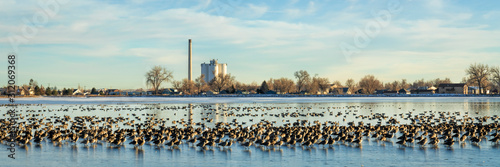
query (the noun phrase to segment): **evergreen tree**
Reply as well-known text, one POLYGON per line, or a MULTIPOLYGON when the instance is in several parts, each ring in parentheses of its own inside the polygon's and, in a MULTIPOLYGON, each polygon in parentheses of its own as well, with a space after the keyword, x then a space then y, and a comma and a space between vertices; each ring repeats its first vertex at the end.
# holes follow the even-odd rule
POLYGON ((50 87, 47 87, 45 91, 45 94, 48 96, 52 95, 52 91, 50 87))
POLYGON ((68 95, 69 93, 68 94, 69 90, 69 89, 64 88, 62 92, 62 95, 68 95))
POLYGON ((91 94, 98 94, 98 93, 95 87, 93 87, 91 91, 91 94))
POLYGON ((269 91, 269 88, 266 82, 267 81, 263 81, 260 88, 260 93, 263 94, 264 94, 269 91))
POLYGON ((35 86, 35 87, 34 91, 35 95, 41 95, 41 91, 39 86, 35 86))

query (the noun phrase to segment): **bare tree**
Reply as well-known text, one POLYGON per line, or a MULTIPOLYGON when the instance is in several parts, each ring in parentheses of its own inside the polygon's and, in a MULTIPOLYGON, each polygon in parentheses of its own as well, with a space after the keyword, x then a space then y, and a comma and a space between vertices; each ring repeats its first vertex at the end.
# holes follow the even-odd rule
POLYGON ((431 82, 433 86, 437 87, 441 84, 446 83, 451 83, 451 79, 449 78, 442 79, 438 78, 437 78, 432 81, 428 81, 431 82))
POLYGON ((235 91, 238 90, 245 90, 249 87, 247 85, 243 83, 238 81, 234 81, 233 85, 235 89, 235 91))
POLYGON ((388 83, 383 83, 384 90, 385 89, 390 90, 393 90, 393 83, 391 82, 386 82, 388 83))
POLYGON ((266 82, 269 90, 273 90, 276 91, 273 83, 273 79, 271 78, 267 81, 266 82))
POLYGON ((172 72, 167 70, 164 68, 160 66, 154 66, 150 71, 146 73, 145 78, 146 76, 146 84, 152 86, 155 92, 155 94, 158 94, 158 90, 162 83, 167 82, 169 82, 173 77, 172 72))
POLYGON ((295 90, 295 88, 294 81, 290 79, 284 77, 279 79, 274 79, 273 81, 273 85, 276 91, 279 91, 281 93, 290 93, 295 90))
POLYGON ((307 71, 303 70, 299 70, 301 71, 296 71, 294 74, 294 75, 297 80, 298 91, 297 89, 298 93, 299 92, 303 90, 307 91, 308 89, 308 85, 310 84, 311 80, 310 76, 307 71))
POLYGON ((201 74, 200 77, 196 78, 195 81, 195 86, 197 89, 197 93, 201 93, 202 92, 207 91, 208 87, 208 85, 205 81, 204 78, 205 78, 204 74, 201 74))
POLYGON ((236 78, 228 74, 225 75, 221 73, 215 77, 211 80, 209 85, 213 88, 212 89, 218 92, 220 92, 225 89, 233 83, 235 79, 236 78))
POLYGON ((351 78, 349 78, 346 82, 345 84, 348 88, 351 93, 353 93, 357 90, 354 89, 356 89, 356 85, 355 81, 351 78))
POLYGON ((332 84, 337 86, 338 87, 343 87, 342 83, 340 81, 336 80, 337 81, 332 82, 332 84))
POLYGON ((420 88, 421 87, 432 87, 434 85, 434 81, 425 81, 422 77, 422 79, 414 81, 412 85, 413 88, 416 89, 420 88))
MULTIPOLYGON (((318 78, 318 85, 321 92, 325 92, 326 91, 330 88, 330 84, 328 78, 318 78)), ((341 83, 337 81, 340 86, 342 86, 339 84, 341 83)))
POLYGON ((406 79, 402 79, 400 85, 401 83, 401 88, 403 89, 407 89, 411 86, 410 85, 407 81, 406 79))
POLYGON ((494 83, 498 90, 499 87, 500 89, 500 67, 498 66, 494 67, 491 67, 491 73, 492 77, 491 79, 493 83, 494 83))
POLYGON ((180 89, 184 94, 188 94, 189 95, 194 94, 196 88, 195 83, 195 82, 186 78, 185 77, 182 81, 182 84, 180 89))
POLYGON ((475 64, 471 64, 468 69, 465 70, 467 75, 469 75, 469 80, 476 83, 479 88, 480 92, 481 95, 483 93, 482 89, 487 85, 482 85, 487 81, 490 74, 490 70, 488 66, 489 65, 473 63, 475 64))
POLYGON ((253 81, 251 84, 247 85, 247 91, 251 92, 252 93, 256 93, 256 92, 259 87, 260 86, 256 83, 258 82, 253 81))
POLYGON ((419 87, 424 87, 425 85, 425 81, 422 77, 422 79, 414 81, 412 85, 413 88, 416 89, 421 88, 419 87))
POLYGON ((312 81, 309 87, 309 92, 313 94, 318 94, 316 93, 321 92, 321 94, 327 90, 330 87, 328 78, 323 78, 316 76, 314 77, 313 77, 312 81))
POLYGON ((401 82, 397 81, 393 81, 392 86, 392 90, 395 91, 399 91, 402 87, 402 86, 401 82))
POLYGON ((181 90, 182 86, 182 82, 180 81, 172 81, 172 86, 174 89, 181 90))
POLYGON ((394 82, 389 82, 384 84, 384 88, 387 89, 389 89, 393 91, 397 91, 401 89, 401 87, 402 87, 400 82, 398 81, 392 81, 394 82))
POLYGON ((370 94, 374 93, 375 90, 382 87, 382 83, 376 78, 372 75, 366 75, 360 80, 359 85, 365 92, 365 94, 370 94))
POLYGON ((320 89, 319 86, 318 80, 314 77, 313 78, 311 82, 308 86, 307 92, 311 94, 317 94, 320 89))

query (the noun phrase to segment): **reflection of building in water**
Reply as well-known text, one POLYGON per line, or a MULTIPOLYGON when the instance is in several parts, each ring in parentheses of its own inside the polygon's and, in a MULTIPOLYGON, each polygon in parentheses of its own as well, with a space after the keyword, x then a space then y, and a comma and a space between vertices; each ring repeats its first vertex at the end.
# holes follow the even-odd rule
POLYGON ((201 112, 202 117, 200 120, 200 122, 204 123, 207 127, 214 127, 217 122, 227 122, 227 117, 225 116, 220 116, 227 114, 227 109, 223 109, 226 108, 227 108, 227 104, 220 104, 216 103, 218 104, 213 104, 208 107, 204 108, 201 112))
POLYGON ((189 114, 188 112, 189 117, 188 122, 189 125, 194 125, 193 120, 193 105, 190 103, 188 106, 189 114))
MULTIPOLYGON (((193 118, 193 113, 192 109, 194 105, 190 104, 186 106, 175 105, 157 104, 146 104, 146 110, 145 108, 146 113, 145 114, 152 116, 154 113, 154 119, 158 120, 161 126, 164 122, 166 127, 172 126, 176 126, 180 127, 184 124, 189 124, 192 122, 193 118), (174 123, 175 120, 175 125, 174 123)), ((141 112, 137 112, 137 116, 142 117, 140 113, 141 112)), ((133 117, 131 116, 131 118, 135 118, 133 117)))
POLYGON ((216 122, 227 122, 227 115, 226 117, 228 109, 227 108, 227 104, 225 103, 223 104, 217 104, 217 107, 216 112, 217 110, 216 118, 216 122))

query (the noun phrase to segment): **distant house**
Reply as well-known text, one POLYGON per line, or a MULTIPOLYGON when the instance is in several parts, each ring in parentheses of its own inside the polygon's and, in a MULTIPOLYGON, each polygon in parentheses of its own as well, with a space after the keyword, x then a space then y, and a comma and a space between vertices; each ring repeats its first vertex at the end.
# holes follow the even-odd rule
POLYGON ((383 94, 386 95, 397 95, 398 93, 398 91, 392 91, 387 90, 383 91, 383 94))
POLYGON ((73 89, 73 91, 72 95, 84 95, 85 93, 80 89, 73 89))
POLYGON ((328 90, 328 92, 332 92, 333 90, 342 87, 340 85, 334 84, 330 84, 328 90))
POLYGON ((25 96, 31 96, 35 94, 34 91, 34 89, 33 89, 28 86, 24 86, 20 87, 20 95, 25 96))
POLYGON ((177 95, 182 93, 177 90, 178 89, 171 88, 165 88, 167 89, 163 89, 161 92, 162 95, 177 95))
POLYGON ((380 90, 376 90, 375 93, 376 94, 384 94, 385 91, 388 91, 388 89, 384 89, 380 90))
POLYGON ((433 90, 422 90, 418 89, 416 90, 411 90, 411 94, 435 94, 435 91, 433 90))
POLYGON ((411 94, 411 91, 406 89, 401 89, 397 92, 400 94, 411 94))
POLYGON ((438 89, 439 94, 468 94, 468 88, 467 84, 463 83, 454 84, 452 83, 447 83, 443 84, 439 84, 438 89))
POLYGON ((29 95, 31 96, 35 95, 34 88, 29 88, 28 91, 29 95))
POLYGON ((469 86, 468 89, 468 94, 481 94, 479 92, 479 88, 476 86, 469 86))
POLYGON ((0 88, 0 91, 2 95, 6 95, 7 94, 7 90, 9 89, 5 88, 0 88))
POLYGON ((277 92, 272 90, 270 90, 265 93, 266 94, 277 94, 277 92))
POLYGON ((418 87, 417 90, 429 90, 429 87, 427 86, 421 86, 423 87, 418 87))
POLYGON ((121 91, 117 89, 108 89, 106 93, 108 95, 121 95, 120 91, 121 93, 121 91))
POLYGON ((116 95, 115 90, 117 93, 118 89, 106 89, 105 92, 106 95, 116 95))
POLYGON ((330 93, 338 95, 351 94, 352 94, 349 88, 347 87, 337 87, 339 88, 335 88, 330 91, 330 93))
POLYGON ((363 89, 359 89, 354 93, 357 94, 364 94, 364 90, 363 89))

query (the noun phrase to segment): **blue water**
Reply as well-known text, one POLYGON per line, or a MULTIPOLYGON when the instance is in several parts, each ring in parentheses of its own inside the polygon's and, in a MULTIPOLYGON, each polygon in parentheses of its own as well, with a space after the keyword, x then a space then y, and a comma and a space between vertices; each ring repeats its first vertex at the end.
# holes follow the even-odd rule
MULTIPOLYGON (((79 144, 64 144, 60 146, 55 146, 49 142, 42 142, 41 147, 34 144, 26 146, 16 146, 16 159, 9 159, 6 142, 0 146, 0 166, 497 166, 500 162, 496 157, 500 154, 499 146, 486 141, 481 142, 477 147, 468 142, 464 145, 456 143, 451 149, 441 145, 437 148, 429 147, 421 148, 417 146, 400 148, 394 138, 389 142, 382 142, 374 139, 364 140, 361 148, 356 146, 341 144, 335 144, 331 149, 316 145, 312 148, 294 147, 283 146, 279 149, 264 150, 257 147, 250 147, 249 151, 236 143, 229 149, 224 150, 217 148, 210 150, 190 147, 186 144, 181 145, 178 149, 171 149, 165 146, 160 148, 145 144, 142 150, 134 148, 131 144, 120 148, 110 148, 106 145, 98 145, 89 147, 79 144)), ((404 123, 404 119, 399 118, 399 114, 403 113, 422 114, 445 112, 460 114, 458 118, 467 115, 471 117, 494 116, 500 115, 500 98, 485 98, 461 97, 457 98, 435 97, 424 98, 192 98, 108 98, 98 99, 88 98, 84 99, 62 98, 18 99, 19 103, 40 105, 17 106, 18 113, 27 118, 35 114, 45 114, 36 116, 36 118, 68 115, 72 117, 85 115, 108 116, 115 117, 119 116, 130 117, 133 112, 138 115, 145 114, 156 114, 158 118, 169 119, 168 126, 183 126, 178 123, 170 122, 191 119, 194 123, 202 122, 211 127, 217 122, 231 122, 235 119, 250 125, 261 120, 269 120, 278 126, 298 120, 319 121, 319 122, 332 121, 344 125, 351 121, 371 122, 356 116, 383 113, 404 123), (232 107, 281 107, 262 111, 252 111, 255 116, 238 117, 230 114, 246 113, 242 111, 228 110, 232 107), (274 116, 283 112, 314 113, 321 113, 325 116, 278 117, 274 116), (187 109, 164 110, 160 108, 185 107, 190 105, 194 107, 191 111, 187 109), (214 111, 204 110, 206 106, 218 109, 214 111), (122 109, 104 111, 105 108, 122 109), (341 116, 334 116, 339 112, 344 114, 341 116), (214 122, 207 122, 210 118, 214 122)), ((2 112, 0 119, 8 118, 2 112)), ((8 107, 0 107, 4 113, 8 107)), ((372 120, 373 125, 378 121, 372 120)))

